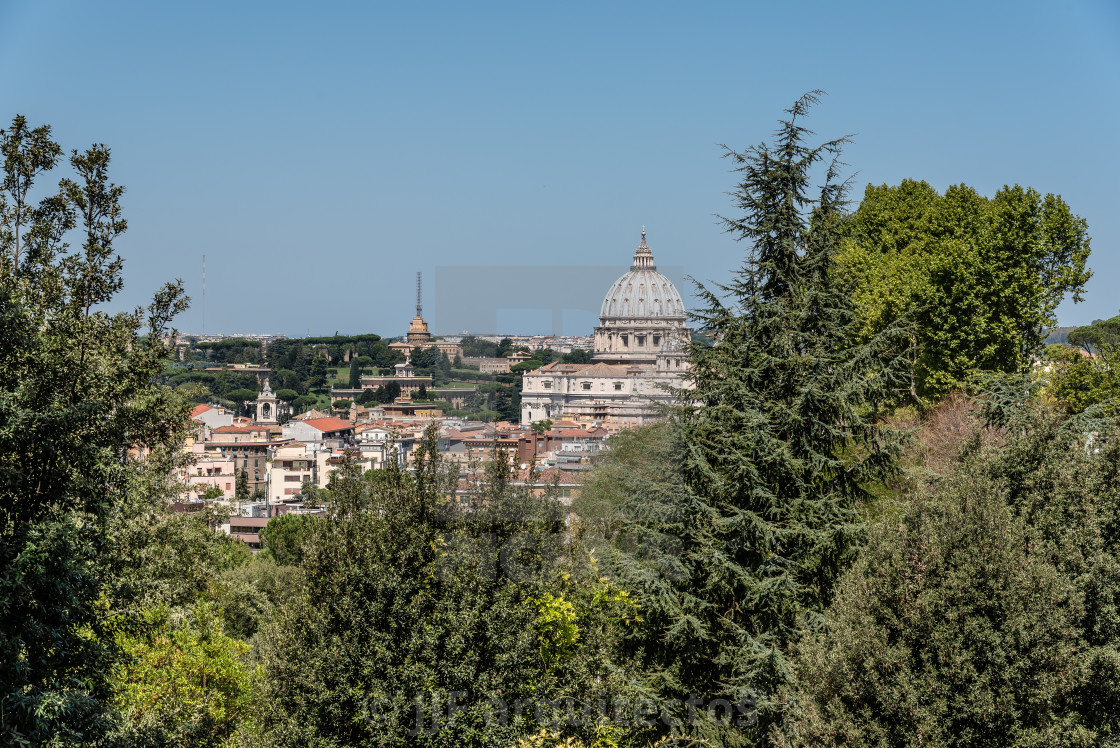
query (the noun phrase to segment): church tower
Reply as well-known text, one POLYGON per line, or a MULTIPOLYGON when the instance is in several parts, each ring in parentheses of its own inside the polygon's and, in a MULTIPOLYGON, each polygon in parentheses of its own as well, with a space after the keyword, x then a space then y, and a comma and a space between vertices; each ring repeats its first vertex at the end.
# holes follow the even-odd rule
POLYGON ((277 409, 279 401, 272 391, 269 384, 269 380, 266 377, 262 391, 256 400, 255 411, 255 422, 259 424, 278 424, 278 416, 277 409))

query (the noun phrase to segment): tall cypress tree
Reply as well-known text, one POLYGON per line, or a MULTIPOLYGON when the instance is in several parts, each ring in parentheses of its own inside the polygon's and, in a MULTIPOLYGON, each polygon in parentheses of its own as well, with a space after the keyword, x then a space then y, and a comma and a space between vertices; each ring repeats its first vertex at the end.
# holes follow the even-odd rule
POLYGON ((895 342, 906 337, 893 330, 858 346, 850 297, 838 283, 833 261, 843 223, 846 183, 839 178, 839 153, 847 137, 810 147, 802 120, 819 95, 813 91, 789 108, 772 145, 760 144, 742 153, 726 150, 742 179, 732 194, 741 217, 724 219, 727 231, 750 246, 746 261, 729 284, 698 289, 705 307, 695 316, 714 342, 693 344, 690 377, 693 387, 680 395, 693 404, 676 414, 681 483, 675 499, 657 496, 658 507, 630 498, 638 526, 657 529, 638 546, 665 548, 664 536, 677 536, 677 551, 651 567, 650 558, 624 560, 622 571, 643 586, 645 628, 640 642, 649 692, 678 703, 692 695, 709 705, 713 699, 755 704, 755 716, 720 722, 702 709, 683 731, 728 746, 758 741, 782 709, 775 695, 789 678, 786 647, 802 624, 814 625, 862 533, 858 504, 867 496, 867 486, 894 470, 899 438, 872 420, 872 403, 902 383, 902 366, 895 342), (811 183, 815 171, 823 177, 819 187, 811 183))
POLYGON ((352 389, 357 389, 361 387, 361 370, 356 355, 351 358, 349 373, 349 379, 348 386, 352 389))

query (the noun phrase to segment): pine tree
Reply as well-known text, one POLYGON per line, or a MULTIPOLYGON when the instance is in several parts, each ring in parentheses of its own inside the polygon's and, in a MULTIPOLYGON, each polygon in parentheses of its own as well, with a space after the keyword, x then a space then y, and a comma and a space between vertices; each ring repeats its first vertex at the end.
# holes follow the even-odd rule
POLYGON ((683 731, 723 745, 747 744, 761 737, 782 708, 776 695, 790 677, 786 651, 793 634, 805 623, 814 624, 829 599, 835 579, 849 561, 862 533, 858 504, 868 496, 866 486, 893 471, 899 438, 869 418, 870 409, 884 391, 901 385, 901 362, 891 344, 902 337, 891 331, 857 347, 850 298, 832 270, 848 185, 839 179, 839 156, 845 137, 810 148, 804 141, 811 133, 800 123, 819 95, 813 91, 792 105, 771 145, 761 144, 742 153, 726 150, 742 179, 732 195, 742 217, 724 219, 727 231, 750 246, 747 260, 729 284, 699 291, 706 305, 696 317, 714 342, 692 346, 691 388, 679 394, 692 404, 675 414, 681 483, 675 498, 657 494, 655 505, 635 496, 623 514, 635 525, 624 532, 646 557, 623 559, 622 571, 644 588, 646 630, 640 640, 650 692, 678 703, 689 697, 755 705, 755 715, 723 723, 699 713, 697 722, 683 731), (823 186, 811 187, 813 169, 823 170, 823 186), (667 555, 666 537, 676 537, 677 551, 667 555))

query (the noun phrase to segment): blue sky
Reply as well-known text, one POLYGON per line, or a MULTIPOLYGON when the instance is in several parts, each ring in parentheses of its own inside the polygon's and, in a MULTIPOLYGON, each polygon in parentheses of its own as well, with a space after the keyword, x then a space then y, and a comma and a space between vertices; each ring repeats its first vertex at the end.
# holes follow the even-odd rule
MULTIPOLYGON (((201 330, 201 257, 207 256, 206 331, 403 334, 413 309, 417 269, 430 279, 445 266, 626 266, 644 224, 657 261, 703 279, 725 279, 744 250, 721 231, 714 214, 728 211, 733 180, 718 144, 741 150, 768 137, 783 109, 807 89, 829 91, 809 123, 823 138, 854 132, 856 140, 846 153, 858 186, 923 178, 939 189, 962 181, 987 194, 1014 182, 1059 194, 1090 224, 1094 275, 1084 303, 1059 308, 1062 324, 1115 315, 1120 307, 1120 210, 1116 183, 1120 165, 1120 3, 1102 0, 983 2, 756 2, 154 3, 0 0, 0 120, 22 112, 35 124, 50 123, 65 149, 102 141, 113 148, 115 180, 126 186, 125 209, 131 227, 118 246, 126 261, 125 305, 142 303, 163 280, 182 276, 196 305, 177 321, 181 330, 201 330)), ((507 308, 498 317, 510 332, 548 331, 551 313, 507 308)), ((437 332, 457 332, 457 314, 426 283, 425 310, 437 332)), ((507 276, 497 271, 493 283, 479 283, 478 299, 501 309, 507 276)), ((593 314, 564 315, 565 333, 589 333, 593 314)), ((542 295, 562 292, 539 277, 542 295)))

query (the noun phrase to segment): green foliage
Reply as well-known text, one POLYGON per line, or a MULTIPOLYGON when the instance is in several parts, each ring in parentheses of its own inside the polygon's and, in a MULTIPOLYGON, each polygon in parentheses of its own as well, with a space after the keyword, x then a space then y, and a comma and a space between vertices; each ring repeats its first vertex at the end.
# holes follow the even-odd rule
POLYGON ((247 470, 235 468, 235 500, 240 503, 248 502, 249 498, 249 482, 247 470))
POLYGON ((218 485, 210 485, 205 488, 201 498, 206 501, 215 501, 224 497, 224 492, 218 485))
POLYGON ((223 617, 227 631, 232 635, 243 640, 250 640, 262 625, 271 619, 282 604, 302 593, 303 573, 295 566, 276 563, 268 551, 262 551, 245 563, 227 569, 219 574, 218 581, 223 617))
POLYGON ((541 656, 547 665, 556 665, 572 656, 580 637, 580 633, 575 607, 561 596, 556 596, 551 593, 546 593, 532 601, 538 609, 537 627, 541 656))
POLYGON ((161 515, 151 512, 134 514, 114 528, 111 553, 106 560, 107 594, 118 605, 129 604, 139 608, 148 608, 164 604, 177 611, 188 611, 197 601, 211 595, 211 586, 217 574, 248 562, 250 556, 244 543, 212 529, 221 517, 202 513, 161 515))
POLYGON ((142 622, 135 630, 119 633, 116 640, 126 659, 114 672, 113 683, 116 704, 125 713, 132 728, 146 742, 200 746, 225 746, 238 725, 247 715, 250 704, 251 672, 241 659, 250 647, 224 633, 221 619, 211 604, 199 603, 193 607, 189 621, 174 623, 168 607, 158 606, 143 611, 142 622))
POLYGON ((119 202, 124 189, 108 180, 110 149, 100 145, 72 153, 56 192, 36 197, 36 179, 57 166, 63 150, 51 140, 50 127, 29 128, 24 117, 18 117, 0 135, 3 175, 0 185, 0 477, 0 683, 0 743, 97 740, 106 728, 107 662, 115 648, 105 636, 103 541, 120 518, 131 515, 136 506, 163 499, 170 492, 166 475, 179 461, 175 443, 188 424, 186 403, 154 384, 171 352, 160 343, 170 319, 186 305, 179 283, 161 288, 149 306, 111 315, 102 310, 122 288, 122 262, 113 249, 114 240, 127 228, 119 202), (150 452, 143 465, 131 456, 132 448, 150 452))
POLYGON ((312 395, 301 395, 292 402, 294 406, 302 411, 315 406, 319 401, 319 397, 312 395))
POLYGON ((591 673, 607 675, 601 663, 604 601, 594 611, 573 599, 557 569, 564 562, 563 519, 555 499, 534 497, 509 485, 509 464, 500 460, 490 466, 467 512, 450 498, 458 473, 437 457, 438 430, 431 428, 417 454, 414 476, 391 466, 363 477, 352 462, 333 473, 328 520, 312 523, 301 569, 307 574, 306 594, 287 602, 277 623, 266 626, 261 644, 266 676, 263 698, 271 707, 263 713, 263 738, 274 745, 338 744, 507 746, 538 728, 554 711, 538 715, 536 699, 593 693, 591 673), (511 707, 519 697, 530 704, 520 719, 491 719, 490 700, 501 696, 511 707), (446 701, 454 691, 461 709, 452 721, 446 718, 446 701), (572 626, 580 627, 579 646, 572 647, 572 626), (581 657, 582 647, 595 647, 594 656, 581 657), (433 709, 444 712, 443 720, 433 724, 433 709), (557 655, 550 665, 541 651, 545 652, 557 655))
POLYGON ((289 403, 293 402, 299 398, 299 393, 293 389, 288 389, 280 389, 275 392, 276 397, 281 400, 289 403))
POLYGON ((516 424, 520 420, 521 400, 520 387, 517 383, 509 385, 499 385, 494 398, 494 408, 499 414, 501 419, 516 424))
POLYGON ((1092 406, 1101 405, 1109 414, 1116 415, 1120 413, 1120 346, 1101 342, 1094 357, 1083 356, 1078 350, 1054 345, 1047 350, 1047 364, 1050 370, 1048 377, 1047 392, 1061 403, 1069 414, 1079 413, 1092 406))
POLYGON ((391 380, 388 384, 379 386, 376 390, 366 390, 374 394, 367 397, 367 403, 371 401, 375 401, 382 404, 391 403, 401 396, 401 387, 399 383, 391 380))
POLYGON ((1086 225, 1057 195, 1042 195, 1030 188, 1005 187, 988 199, 965 185, 952 186, 941 196, 926 183, 907 180, 897 186, 868 186, 858 210, 850 219, 840 261, 854 285, 854 297, 865 339, 903 318, 915 319, 914 395, 934 399, 967 381, 973 371, 1021 372, 1040 347, 1047 330, 1055 324, 1054 310, 1068 292, 1077 300, 1091 274, 1085 266, 1090 251, 1086 225))
POLYGON ((1120 491, 1117 476, 1118 445, 1109 443, 1099 455, 1085 448, 1083 422, 1056 417, 1036 407, 1011 434, 1007 446, 967 451, 962 466, 930 496, 917 495, 875 523, 867 551, 842 581, 827 615, 829 626, 818 635, 806 634, 796 660, 800 686, 789 697, 795 706, 778 745, 911 745, 919 738, 924 745, 1111 745, 1120 733, 1120 627, 1116 613, 1120 599, 1120 491))
POLYGON ((644 620, 632 651, 643 667, 642 687, 658 698, 682 702, 693 694, 706 701, 754 702, 759 720, 755 730, 703 717, 681 729, 693 738, 730 746, 754 742, 782 711, 777 692, 789 682, 788 646, 801 626, 816 619, 830 599, 834 581, 853 556, 861 538, 859 504, 869 496, 865 487, 893 473, 899 449, 898 435, 868 419, 871 405, 901 385, 900 335, 894 328, 862 345, 856 343, 857 322, 847 289, 838 283, 833 262, 842 227, 844 184, 838 181, 836 159, 845 139, 807 147, 802 119, 817 98, 809 93, 791 108, 772 145, 761 144, 743 153, 727 151, 742 179, 732 195, 743 216, 726 220, 727 230, 751 245, 746 263, 720 295, 701 287, 705 307, 698 320, 719 345, 693 344, 690 375, 695 387, 683 395, 699 406, 678 411, 673 435, 650 434, 661 450, 631 466, 620 462, 627 450, 610 460, 617 486, 590 492, 600 505, 598 524, 613 535, 619 583, 635 592, 644 620), (809 173, 823 162, 825 183, 813 189, 809 173))
POLYGON ((1067 336, 1068 345, 1081 348, 1090 353, 1100 350, 1106 346, 1113 346, 1120 345, 1120 315, 1104 320, 1095 320, 1091 325, 1078 327, 1070 331, 1067 336))
POLYGON ((350 363, 348 383, 348 387, 351 389, 358 389, 361 385, 361 366, 357 357, 353 357, 350 363))
POLYGON ((492 358, 498 356, 498 344, 476 338, 477 337, 468 335, 462 338, 460 345, 463 351, 463 356, 477 358, 492 358))
POLYGON ((312 390, 322 390, 326 385, 328 361, 326 356, 318 355, 312 359, 307 384, 308 388, 312 390))
POLYGON ((349 409, 353 403, 351 399, 342 398, 332 402, 332 408, 341 411, 349 409))
POLYGON ((240 403, 251 401, 256 399, 258 392, 254 390, 246 388, 240 388, 228 392, 225 394, 225 398, 240 403))
POLYGON ((315 524, 324 520, 313 515, 295 514, 288 514, 270 519, 260 533, 263 551, 280 565, 301 565, 303 557, 303 545, 311 536, 315 524))
POLYGON ((244 339, 232 338, 218 341, 206 342, 200 342, 192 347, 204 354, 205 360, 220 364, 247 363, 258 364, 262 362, 262 342, 244 339))

